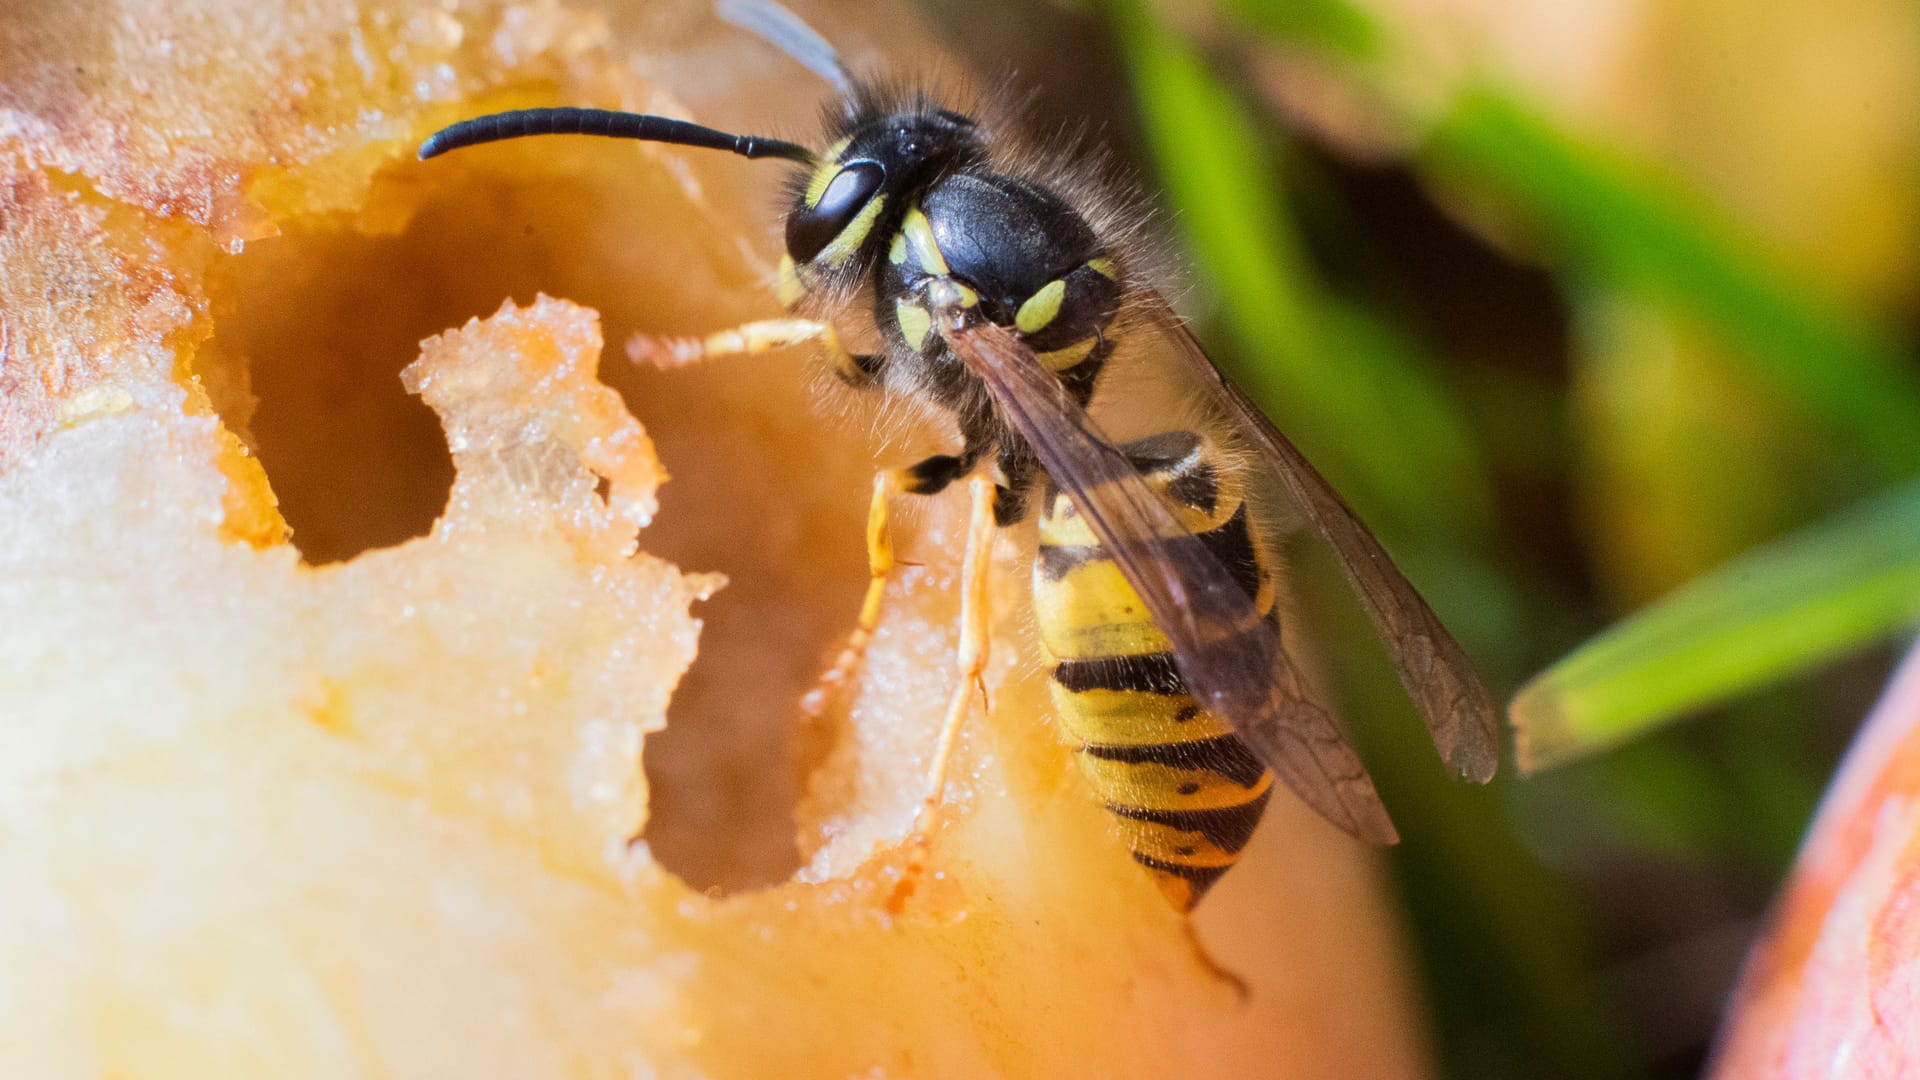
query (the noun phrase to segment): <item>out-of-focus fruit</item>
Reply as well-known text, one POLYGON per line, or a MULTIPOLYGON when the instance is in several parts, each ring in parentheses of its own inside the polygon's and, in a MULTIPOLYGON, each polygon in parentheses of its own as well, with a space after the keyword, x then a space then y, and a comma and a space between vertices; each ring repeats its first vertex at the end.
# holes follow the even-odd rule
POLYGON ((1862 730, 1823 805, 1772 916, 1772 927, 1748 960, 1712 1075, 1728 1078, 1889 1078, 1911 1076, 1920 1064, 1920 864, 1920 682, 1920 650, 1909 657, 1862 730))

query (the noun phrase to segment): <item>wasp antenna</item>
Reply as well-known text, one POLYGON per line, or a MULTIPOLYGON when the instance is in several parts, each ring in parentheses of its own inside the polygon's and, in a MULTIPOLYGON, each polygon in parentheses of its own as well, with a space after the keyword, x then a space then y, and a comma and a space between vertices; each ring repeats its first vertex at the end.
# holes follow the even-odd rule
POLYGON ((781 50, 794 60, 833 84, 844 98, 854 94, 853 78, 840 61, 833 46, 789 9, 771 0, 717 0, 716 11, 721 18, 753 33, 781 50))
POLYGON ((492 114, 458 122, 431 134, 419 147, 418 156, 422 161, 461 147, 533 135, 576 134, 632 139, 723 150, 749 158, 773 157, 809 164, 815 161, 814 153, 802 145, 764 137, 735 135, 683 121, 649 115, 586 108, 538 108, 492 114))

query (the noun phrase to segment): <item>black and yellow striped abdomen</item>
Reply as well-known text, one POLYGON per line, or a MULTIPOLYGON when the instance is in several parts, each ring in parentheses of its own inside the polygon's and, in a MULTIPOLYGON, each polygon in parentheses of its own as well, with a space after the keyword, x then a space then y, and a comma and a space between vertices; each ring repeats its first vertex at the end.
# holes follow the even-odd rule
MULTIPOLYGON (((1080 769, 1119 820, 1134 857, 1153 873, 1174 907, 1185 912, 1235 863, 1264 811, 1275 778, 1221 719, 1202 709, 1188 692, 1162 634, 1141 599, 1062 494, 1049 491, 1042 519, 1033 583, 1037 633, 1051 670, 1050 689, 1064 734, 1079 746, 1080 769)), ((1178 430, 1122 447, 1152 487, 1167 497, 1185 529, 1203 542, 1238 579, 1263 617, 1272 618, 1275 589, 1240 495, 1214 461, 1204 439, 1178 430)))

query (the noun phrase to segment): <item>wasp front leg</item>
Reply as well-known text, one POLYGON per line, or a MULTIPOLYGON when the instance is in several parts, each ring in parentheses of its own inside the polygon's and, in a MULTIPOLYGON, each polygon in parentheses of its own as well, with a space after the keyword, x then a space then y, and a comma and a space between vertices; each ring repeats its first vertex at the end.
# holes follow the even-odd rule
POLYGON ((915 821, 914 840, 922 841, 931 825, 932 816, 943 800, 955 740, 977 698, 985 708, 988 698, 984 677, 990 646, 990 569, 995 528, 996 486, 989 478, 977 476, 970 481, 971 509, 961 577, 960 635, 957 659, 959 674, 929 766, 925 799, 915 821))
POLYGON ((835 374, 850 385, 864 386, 874 382, 885 360, 884 355, 853 354, 845 347, 831 323, 797 318, 759 320, 696 337, 658 337, 637 333, 628 339, 626 347, 631 362, 667 371, 726 356, 759 354, 807 342, 819 342, 835 374))

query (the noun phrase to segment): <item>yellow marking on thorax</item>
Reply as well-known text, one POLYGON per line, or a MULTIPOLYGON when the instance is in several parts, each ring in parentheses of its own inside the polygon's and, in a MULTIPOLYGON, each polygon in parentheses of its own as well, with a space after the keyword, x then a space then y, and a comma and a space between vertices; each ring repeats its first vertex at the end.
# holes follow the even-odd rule
POLYGON ((950 275, 950 269, 934 237, 930 222, 919 207, 915 206, 908 210, 902 223, 901 231, 910 252, 921 269, 930 275, 944 277, 950 275))
POLYGON ((1099 342, 1097 337, 1091 336, 1082 341, 1059 349, 1036 354, 1036 358, 1049 370, 1055 372, 1062 372, 1077 366, 1087 358, 1099 342))
POLYGON ((1063 303, 1066 286, 1064 279, 1055 279, 1040 288, 1022 303, 1015 316, 1015 326, 1022 333, 1032 334, 1049 325, 1058 314, 1063 303))
POLYGON ((902 301, 896 301, 896 317, 900 330, 908 345, 916 350, 921 349, 927 335, 931 329, 931 315, 925 308, 902 301))

